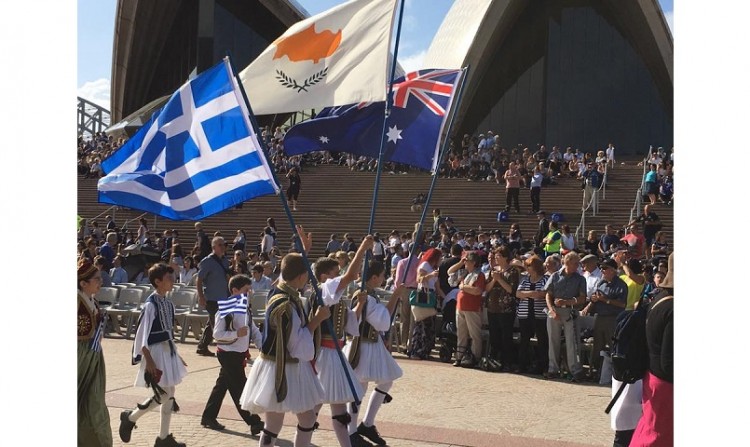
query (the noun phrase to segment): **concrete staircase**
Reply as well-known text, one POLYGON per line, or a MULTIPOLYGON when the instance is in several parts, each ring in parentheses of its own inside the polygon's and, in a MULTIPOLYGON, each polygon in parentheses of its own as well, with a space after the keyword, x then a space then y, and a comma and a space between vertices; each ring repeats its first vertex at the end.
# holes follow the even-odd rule
MULTIPOLYGON (((298 210, 293 212, 296 222, 313 234, 314 247, 311 254, 313 258, 322 254, 331 233, 337 233, 340 239, 346 231, 359 239, 368 229, 375 172, 353 172, 344 167, 330 165, 305 167, 302 176, 302 185, 298 210)), ((504 186, 491 181, 474 182, 463 179, 440 179, 437 183, 426 219, 426 227, 432 228, 431 210, 440 207, 444 216, 452 216, 458 229, 500 229, 506 235, 511 223, 519 222, 524 238, 530 239, 537 229, 537 217, 531 214, 528 190, 521 190, 521 215, 512 212, 508 222, 497 222, 496 215, 504 206, 504 186)), ((229 242, 235 237, 237 229, 245 230, 250 251, 260 240, 260 235, 268 217, 273 217, 277 224, 279 245, 283 250, 289 247, 292 233, 278 197, 266 196, 245 203, 241 209, 230 209, 204 220, 204 228, 209 235, 218 230, 229 242)), ((411 231, 421 215, 410 210, 411 200, 418 192, 428 193, 431 178, 427 173, 391 174, 383 171, 374 228, 384 237, 392 230, 411 231)), ((618 164, 610 173, 605 199, 600 202, 598 216, 586 216, 585 229, 595 229, 600 235, 608 222, 620 227, 627 223, 641 179, 642 167, 635 166, 638 160, 625 160, 625 165, 618 164)), ((560 176, 557 184, 542 188, 541 197, 542 209, 548 213, 561 213, 574 232, 580 221, 582 196, 579 180, 560 176)), ((97 203, 96 180, 78 177, 78 215, 90 219, 104 212, 110 205, 97 203)), ((196 239, 192 221, 173 221, 148 214, 149 229, 157 235, 169 228, 178 230, 183 248, 190 250, 196 239)), ((660 216, 671 241, 673 218, 671 207, 658 203, 653 210, 660 216)), ((141 215, 142 211, 121 209, 113 213, 119 228, 127 220, 141 215)), ((134 231, 139 227, 136 220, 128 226, 134 231)), ((104 222, 103 216, 97 219, 101 226, 104 222)), ((578 240, 582 246, 585 234, 578 240)), ((283 188, 288 184, 282 180, 283 188)))

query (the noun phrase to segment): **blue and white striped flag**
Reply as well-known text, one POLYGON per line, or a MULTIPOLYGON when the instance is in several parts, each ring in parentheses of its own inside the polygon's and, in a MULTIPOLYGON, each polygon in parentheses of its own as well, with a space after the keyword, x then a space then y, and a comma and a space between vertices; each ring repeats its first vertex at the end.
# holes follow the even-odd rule
POLYGON ((102 168, 106 176, 98 181, 99 201, 143 210, 174 220, 199 220, 217 213, 250 199, 280 192, 260 146, 257 136, 249 120, 249 113, 226 57, 222 62, 186 83, 175 92, 167 103, 125 144, 102 163, 102 168))
POLYGON ((244 295, 236 295, 217 302, 218 306, 218 310, 217 313, 220 318, 223 318, 227 315, 234 313, 247 313, 248 309, 248 300, 247 295, 243 294, 244 295))

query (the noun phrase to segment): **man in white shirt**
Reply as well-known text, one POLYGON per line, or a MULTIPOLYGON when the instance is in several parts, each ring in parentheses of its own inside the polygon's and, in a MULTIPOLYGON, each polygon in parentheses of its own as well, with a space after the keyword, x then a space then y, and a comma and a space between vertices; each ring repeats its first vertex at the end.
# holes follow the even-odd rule
POLYGON ((260 264, 256 264, 252 269, 252 279, 251 288, 253 292, 264 291, 269 291, 272 287, 272 281, 269 277, 264 275, 264 267, 260 264))

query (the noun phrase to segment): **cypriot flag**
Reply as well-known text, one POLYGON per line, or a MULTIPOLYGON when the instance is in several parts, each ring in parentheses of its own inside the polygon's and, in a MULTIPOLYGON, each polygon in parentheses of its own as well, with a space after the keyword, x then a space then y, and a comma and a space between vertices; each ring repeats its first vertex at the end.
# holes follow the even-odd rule
POLYGON ((248 66, 239 75, 255 114, 259 115, 291 112, 337 105, 385 100, 391 31, 395 8, 396 0, 351 0, 293 25, 248 66))

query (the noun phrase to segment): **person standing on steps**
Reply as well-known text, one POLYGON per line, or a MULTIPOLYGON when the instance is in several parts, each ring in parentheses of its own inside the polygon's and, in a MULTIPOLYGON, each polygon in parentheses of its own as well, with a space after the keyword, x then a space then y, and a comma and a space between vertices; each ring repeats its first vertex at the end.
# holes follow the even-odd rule
POLYGON ((517 166, 516 162, 511 162, 508 167, 508 168, 503 176, 506 182, 506 202, 505 211, 510 212, 511 206, 514 205, 517 213, 520 213, 519 196, 520 188, 520 184, 522 180, 522 177, 517 166))
POLYGON ((297 205, 298 197, 300 192, 301 184, 301 178, 298 169, 295 167, 289 171, 286 176, 289 180, 289 186, 287 190, 287 197, 288 201, 292 203, 293 209, 295 212, 297 209, 297 205))

